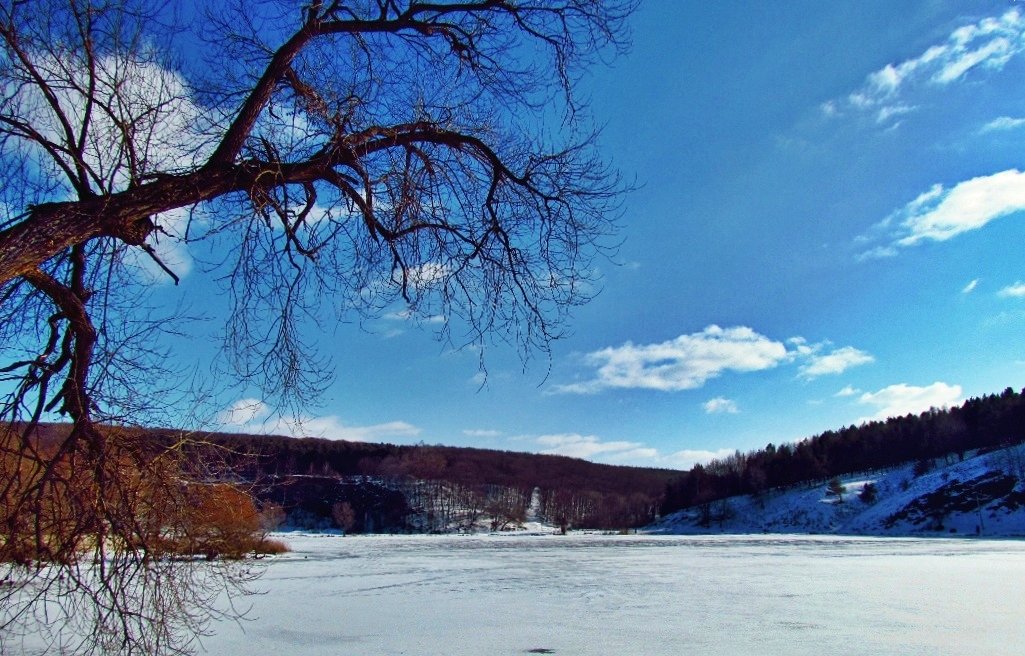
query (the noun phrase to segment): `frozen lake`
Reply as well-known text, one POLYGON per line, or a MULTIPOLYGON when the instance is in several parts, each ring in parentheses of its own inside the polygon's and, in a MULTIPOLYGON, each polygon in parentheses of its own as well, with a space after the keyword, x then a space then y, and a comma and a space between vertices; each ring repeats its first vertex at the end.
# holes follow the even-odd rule
POLYGON ((830 655, 866 654, 881 655, 1021 654, 1025 642, 1025 541, 1004 541, 783 536, 513 536, 383 537, 286 536, 294 552, 271 561, 257 586, 264 594, 251 598, 254 621, 216 626, 217 635, 203 640, 210 654, 247 656, 360 655, 472 656, 541 653, 561 655, 830 655))

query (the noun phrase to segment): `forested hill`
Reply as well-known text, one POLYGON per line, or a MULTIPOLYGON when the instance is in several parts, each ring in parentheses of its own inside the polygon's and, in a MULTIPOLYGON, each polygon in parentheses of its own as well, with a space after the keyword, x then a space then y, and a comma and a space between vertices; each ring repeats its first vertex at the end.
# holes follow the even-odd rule
MULTIPOLYGON (((644 526, 656 518, 668 482, 680 476, 681 471, 600 464, 569 457, 483 449, 422 445, 398 445, 265 435, 222 433, 199 433, 188 436, 197 461, 207 463, 210 480, 230 480, 251 489, 259 504, 281 507, 286 524, 307 528, 340 528, 352 532, 487 530, 518 526, 529 520, 555 526, 608 529, 644 526)), ((177 429, 133 429, 158 443, 177 444, 183 433, 177 429)), ((51 424, 38 426, 36 436, 43 442, 56 442, 68 431, 68 425, 51 424)))
MULTIPOLYGON (((657 516, 742 495, 753 495, 865 471, 880 470, 918 461, 924 470, 931 459, 963 460, 969 452, 1025 442, 1025 389, 1020 394, 1009 388, 1002 393, 969 400, 961 406, 828 431, 795 443, 784 443, 698 465, 686 472, 607 465, 567 457, 471 448, 420 445, 408 446, 275 436, 216 433, 199 435, 203 456, 220 465, 211 468, 212 478, 228 478, 250 486, 261 505, 279 506, 292 525, 324 528, 339 527, 349 531, 442 531, 510 528, 531 520, 557 526, 612 529, 647 525, 657 516)), ((169 430, 137 429, 157 440, 174 441, 180 432, 169 430)), ((59 435, 66 427, 52 425, 39 427, 39 438, 59 435)))
POLYGON ((656 518, 667 483, 680 475, 681 471, 606 465, 569 457, 469 448, 421 445, 409 446, 276 436, 217 433, 204 436, 204 443, 220 446, 219 453, 230 461, 230 470, 241 479, 252 482, 258 499, 282 506, 294 526, 341 527, 351 531, 445 531, 512 527, 531 519, 555 526, 613 529, 646 525, 656 518))
POLYGON ((406 446, 321 439, 220 433, 209 436, 210 441, 253 456, 242 461, 246 476, 253 479, 287 475, 363 476, 391 478, 409 477, 427 480, 442 480, 464 485, 486 484, 512 487, 565 489, 629 495, 637 493, 660 496, 667 481, 679 476, 680 471, 608 465, 562 456, 461 447, 434 446, 425 444, 406 446))
POLYGON ((970 399, 960 406, 944 410, 931 410, 918 415, 910 415, 829 431, 793 444, 768 445, 763 449, 746 453, 737 452, 732 456, 695 467, 668 484, 662 510, 666 513, 736 496, 754 494, 854 473, 893 467, 906 463, 921 462, 924 469, 930 460, 943 457, 964 460, 967 451, 993 448, 1025 442, 1025 390, 1019 393, 1008 387, 1003 393, 970 399))

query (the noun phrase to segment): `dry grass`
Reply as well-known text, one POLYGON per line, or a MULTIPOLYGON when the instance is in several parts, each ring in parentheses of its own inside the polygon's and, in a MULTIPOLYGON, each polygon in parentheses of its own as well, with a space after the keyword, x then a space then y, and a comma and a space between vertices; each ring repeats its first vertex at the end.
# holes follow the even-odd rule
POLYGON ((254 553, 258 555, 276 555, 291 552, 290 547, 282 540, 267 538, 263 538, 254 549, 254 553))

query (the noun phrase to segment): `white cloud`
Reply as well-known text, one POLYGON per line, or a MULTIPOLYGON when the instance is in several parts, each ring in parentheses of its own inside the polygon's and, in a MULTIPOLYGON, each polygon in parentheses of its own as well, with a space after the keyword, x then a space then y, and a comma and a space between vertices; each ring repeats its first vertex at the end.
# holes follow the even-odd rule
POLYGON ((785 346, 746 327, 722 328, 713 324, 700 332, 681 336, 669 341, 654 344, 638 345, 628 342, 618 347, 610 347, 585 355, 585 362, 597 369, 597 377, 589 382, 557 386, 555 392, 592 393, 611 388, 634 388, 673 391, 699 388, 708 380, 716 377, 727 371, 747 372, 768 369, 776 366, 787 359, 788 353, 785 346))
POLYGON ((902 116, 916 111, 917 107, 904 104, 895 104, 881 107, 876 114, 876 122, 880 124, 886 123, 892 118, 902 116))
POLYGON ((449 265, 432 262, 428 262, 421 265, 410 267, 404 270, 396 269, 392 275, 392 282, 399 285, 404 284, 412 291, 419 293, 424 293, 444 283, 452 274, 452 269, 449 265))
POLYGON ((1006 131, 1016 129, 1025 125, 1025 118, 1020 118, 1005 116, 1001 116, 991 121, 978 130, 981 133, 985 133, 997 131, 1006 131))
POLYGON ((509 439, 516 442, 524 441, 537 445, 539 453, 550 455, 560 455, 594 461, 627 464, 634 466, 657 467, 688 469, 698 463, 706 463, 714 459, 720 459, 735 454, 735 449, 704 450, 684 449, 665 456, 656 449, 638 442, 623 440, 614 440, 606 441, 595 435, 574 433, 570 432, 544 435, 537 437, 523 436, 509 439))
POLYGON ((896 243, 904 246, 914 245, 924 240, 944 241, 964 232, 980 228, 991 221, 1025 209, 1025 174, 1014 168, 988 176, 981 176, 959 183, 948 191, 938 184, 929 193, 927 202, 915 201, 906 208, 907 214, 902 226, 910 233, 896 243))
POLYGON ((1025 210, 1025 174, 1014 168, 993 174, 974 178, 959 183, 948 189, 938 183, 879 223, 874 230, 888 232, 892 243, 863 252, 857 259, 862 260, 896 255, 898 247, 911 247, 926 241, 945 241, 963 233, 979 229, 992 221, 1025 210))
POLYGON ((852 347, 844 347, 823 353, 829 342, 810 344, 803 337, 789 338, 790 349, 783 343, 764 336, 747 327, 721 328, 715 324, 701 331, 656 344, 638 345, 628 342, 619 347, 610 347, 584 355, 584 362, 597 370, 595 378, 583 382, 553 386, 552 393, 593 394, 609 389, 647 389, 661 391, 679 391, 700 388, 709 380, 728 372, 752 372, 770 369, 782 364, 801 361, 800 375, 807 379, 829 374, 839 374, 852 367, 874 361, 870 354, 852 347))
POLYGON ((264 420, 272 413, 268 405, 259 399, 245 398, 234 402, 229 407, 217 414, 215 421, 222 426, 229 427, 243 427, 252 423, 264 420))
POLYGON ((923 412, 931 408, 942 408, 952 406, 963 402, 961 386, 937 382, 931 385, 922 387, 908 385, 903 383, 889 386, 873 393, 863 393, 858 400, 859 404, 876 407, 876 414, 859 419, 858 423, 873 421, 923 412))
POLYGON ((418 427, 403 421, 395 421, 366 426, 350 426, 334 415, 314 417, 303 417, 297 420, 278 418, 277 422, 268 426, 266 432, 270 434, 284 434, 296 437, 317 437, 335 440, 343 440, 359 442, 379 442, 397 438, 409 438, 418 436, 421 432, 418 427))
POLYGON ((963 79, 974 69, 1000 70, 1011 59, 1025 50, 1025 21, 1015 7, 998 17, 987 18, 976 23, 963 26, 953 31, 945 42, 930 47, 919 55, 895 64, 891 63, 867 75, 862 87, 848 95, 846 99, 824 103, 821 107, 825 116, 839 116, 845 108, 860 112, 873 112, 878 123, 884 123, 915 109, 902 98, 917 89, 929 86, 944 87, 963 79))
POLYGON ((262 400, 247 398, 236 401, 215 416, 215 420, 222 429, 255 434, 282 435, 297 437, 318 437, 335 440, 378 442, 396 438, 408 438, 417 436, 422 431, 417 427, 404 421, 395 421, 366 426, 349 426, 335 415, 305 416, 297 418, 284 417, 276 413, 262 400))
POLYGON ((706 414, 737 414, 739 409, 735 401, 722 397, 716 397, 704 403, 703 406, 706 414))
POLYGON ((858 262, 867 260, 884 259, 898 256, 899 251, 895 248, 891 246, 879 246, 859 254, 856 258, 858 262))
POLYGON ((657 450, 646 447, 642 443, 627 441, 610 441, 606 442, 593 435, 583 435, 575 433, 548 434, 536 438, 536 443, 542 447, 541 454, 560 455, 584 459, 590 459, 600 455, 605 459, 648 458, 655 458, 658 454, 657 450))
POLYGON ((616 463, 628 463, 637 466, 653 466, 653 461, 659 460, 659 453, 657 449, 646 447, 638 447, 621 451, 617 451, 608 455, 605 460, 616 463))
POLYGON ((847 385, 839 391, 833 396, 835 396, 840 398, 853 396, 858 394, 861 390, 857 389, 850 385, 847 385))
POLYGON ((483 438, 494 438, 502 435, 501 431, 486 429, 465 429, 461 432, 468 437, 483 438))
MULTIPOLYGON (((132 177, 161 172, 169 173, 196 166, 207 158, 214 144, 207 130, 210 112, 194 101, 192 89, 179 73, 137 56, 102 55, 87 66, 85 61, 71 56, 59 59, 49 54, 30 53, 34 60, 34 70, 47 84, 62 109, 59 116, 36 85, 22 85, 15 94, 27 122, 39 130, 44 138, 59 144, 67 141, 64 119, 82 133, 74 136, 81 140, 82 160, 96 176, 108 182, 114 191, 123 190, 133 182, 132 177), (124 126, 131 126, 131 143, 126 147, 124 126)), ((192 260, 183 239, 187 212, 180 209, 154 216, 154 220, 167 234, 154 233, 146 240, 158 258, 181 279, 192 271, 192 260)), ((127 251, 126 264, 138 271, 143 281, 149 283, 169 281, 170 277, 141 249, 132 248, 127 251)), ((38 148, 33 156, 48 162, 51 157, 38 148)))
MULTIPOLYGON (((202 128, 209 125, 208 112, 194 101, 192 89, 181 75, 154 62, 134 57, 107 55, 98 58, 90 68, 95 78, 89 79, 90 69, 83 60, 56 59, 49 54, 34 58, 35 70, 49 85, 71 125, 83 126, 88 108, 88 131, 83 143, 83 158, 93 171, 123 188, 131 182, 129 164, 138 166, 136 173, 168 172, 194 166, 207 158, 213 144, 202 128), (132 153, 124 147, 124 124, 132 127, 132 153), (105 111, 97 111, 96 105, 102 106, 105 111)), ((18 92, 30 123, 38 128, 45 137, 59 143, 65 140, 64 125, 36 85, 24 85, 18 92)))
POLYGON ((962 294, 969 294, 973 292, 977 287, 980 281, 979 279, 974 279, 968 283, 961 291, 962 294))
POLYGON ((850 346, 840 348, 824 354, 816 352, 808 355, 808 361, 799 368, 800 376, 809 379, 825 375, 835 375, 840 374, 853 367, 874 362, 874 357, 868 353, 859 349, 850 346))
POLYGON ((993 69, 1001 69, 1011 57, 1021 51, 1021 32, 1018 26, 1016 36, 1019 43, 1015 43, 1004 37, 995 38, 974 50, 958 52, 946 60, 941 68, 932 78, 937 83, 946 84, 959 79, 970 70, 981 65, 993 69))
POLYGON ((1017 282, 1015 284, 1005 287, 998 292, 999 296, 1007 298, 1025 298, 1025 283, 1017 282))

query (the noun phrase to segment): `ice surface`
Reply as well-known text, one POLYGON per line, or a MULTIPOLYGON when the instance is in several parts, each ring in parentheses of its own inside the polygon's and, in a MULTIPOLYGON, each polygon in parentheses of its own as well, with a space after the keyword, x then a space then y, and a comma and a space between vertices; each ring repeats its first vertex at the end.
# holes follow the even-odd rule
POLYGON ((1020 654, 1025 640, 1025 593, 1025 543, 1016 541, 779 536, 411 536, 354 537, 287 535, 293 552, 270 562, 252 604, 251 621, 216 626, 217 634, 203 641, 210 655, 384 655, 453 656, 549 653, 560 655, 864 654, 883 655, 1020 654))

